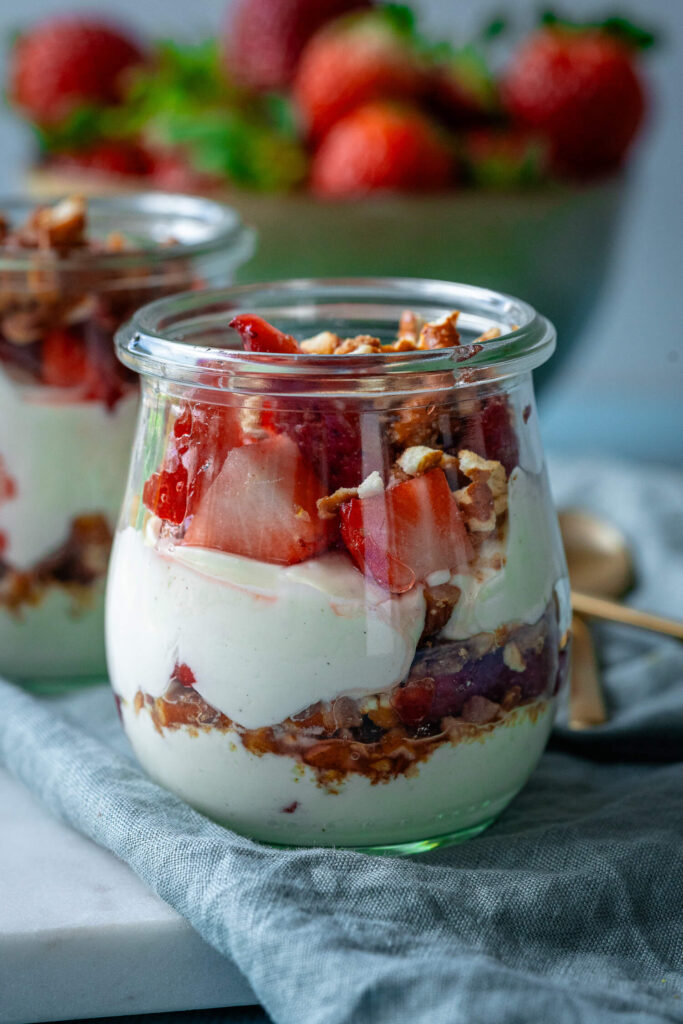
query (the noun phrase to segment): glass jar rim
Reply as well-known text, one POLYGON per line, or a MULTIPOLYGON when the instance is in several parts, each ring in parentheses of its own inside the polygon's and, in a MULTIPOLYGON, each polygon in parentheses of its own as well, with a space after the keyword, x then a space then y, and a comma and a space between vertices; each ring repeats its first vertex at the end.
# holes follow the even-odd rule
MULTIPOLYGON (((306 379, 325 378, 329 381, 364 380, 364 390, 371 390, 379 378, 399 372, 415 374, 449 371, 454 374, 454 384, 469 384, 478 379, 496 380, 531 370, 547 360, 555 349, 556 333, 552 324, 529 304, 501 292, 475 285, 418 278, 308 278, 259 283, 177 294, 144 305, 116 334, 117 355, 126 365, 141 374, 205 388, 230 389, 230 379, 252 375, 306 379), (340 311, 355 306, 377 311, 382 304, 432 313, 434 320, 453 310, 459 310, 458 330, 463 326, 473 339, 449 349, 370 353, 340 357, 302 353, 272 354, 198 342, 193 337, 218 326, 227 333, 229 320, 240 312, 276 317, 299 315, 300 328, 313 322, 313 311, 323 320, 345 319, 340 311), (479 342, 475 336, 494 326, 500 328, 500 336, 479 342)), ((326 328, 320 326, 305 337, 326 328)))
MULTIPOLYGON (((59 256, 54 250, 24 249, 6 249, 0 243, 0 270, 4 271, 48 268, 68 272, 81 272, 83 268, 120 269, 146 262, 165 263, 188 258, 201 257, 232 249, 250 254, 253 230, 245 226, 237 210, 216 200, 179 193, 149 191, 86 198, 88 219, 96 222, 103 214, 134 217, 140 223, 151 222, 156 218, 167 218, 168 236, 174 240, 171 245, 160 238, 137 245, 131 249, 112 252, 95 252, 86 247, 59 256)), ((27 216, 31 210, 49 204, 21 196, 0 197, 0 214, 27 216)))

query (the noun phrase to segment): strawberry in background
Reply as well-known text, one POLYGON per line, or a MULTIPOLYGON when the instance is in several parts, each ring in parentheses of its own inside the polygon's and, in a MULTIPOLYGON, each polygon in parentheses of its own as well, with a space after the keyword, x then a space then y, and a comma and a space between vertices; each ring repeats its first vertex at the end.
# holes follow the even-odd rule
POLYGON ((508 29, 499 18, 470 43, 454 45, 422 36, 410 7, 364 0, 234 0, 224 35, 201 43, 159 42, 146 55, 131 35, 95 19, 72 15, 42 21, 18 39, 11 60, 7 97, 34 126, 44 171, 77 171, 81 177, 112 181, 210 195, 231 187, 267 192, 309 190, 324 198, 345 198, 378 191, 416 192, 461 187, 516 190, 542 187, 548 181, 598 178, 617 172, 642 121, 646 98, 635 58, 653 38, 618 17, 587 25, 571 24, 549 15, 512 58, 503 77, 494 73, 488 48, 495 34, 508 29))
POLYGON ((503 100, 514 119, 548 139, 555 170, 573 176, 591 176, 615 170, 621 163, 642 122, 645 108, 644 90, 635 66, 635 50, 652 44, 652 36, 638 30, 621 19, 611 19, 599 25, 572 25, 551 16, 544 27, 528 39, 513 59, 502 84, 503 100))
POLYGON ((455 181, 455 166, 453 148, 445 134, 419 109, 385 102, 366 103, 336 123, 323 140, 313 159, 311 174, 311 187, 321 197, 342 198, 380 190, 403 191, 434 191, 446 188, 455 181))
POLYGON ((339 119, 361 105, 377 100, 391 99, 416 101, 426 95, 429 85, 429 69, 415 41, 412 16, 403 14, 404 9, 388 6, 338 20, 316 34, 303 52, 293 85, 293 92, 305 129, 314 141, 319 141, 339 119))
POLYGON ((368 7, 371 0, 239 0, 230 10, 224 35, 226 60, 229 72, 241 84, 259 90, 281 89, 287 87, 293 78, 301 52, 309 39, 324 23, 358 8, 368 7))
POLYGON ((19 38, 13 50, 10 68, 9 94, 14 103, 37 124, 47 125, 57 122, 71 113, 76 106, 86 103, 99 104, 116 103, 121 97, 125 72, 145 60, 142 49, 130 34, 104 21, 73 15, 47 19, 19 38))

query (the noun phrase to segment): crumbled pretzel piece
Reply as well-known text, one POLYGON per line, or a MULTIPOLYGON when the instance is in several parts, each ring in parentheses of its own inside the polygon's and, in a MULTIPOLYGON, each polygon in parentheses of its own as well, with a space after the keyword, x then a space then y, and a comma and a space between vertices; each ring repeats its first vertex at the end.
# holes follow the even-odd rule
POLYGON ((360 335, 350 338, 346 338, 335 350, 334 355, 359 354, 367 354, 378 353, 382 351, 382 347, 380 339, 369 335, 360 335))
POLYGON ((246 398, 241 407, 239 413, 239 417, 241 430, 244 436, 253 441, 261 440, 267 437, 269 433, 262 427, 261 415, 263 404, 263 398, 259 395, 251 395, 246 398))
POLYGON ((418 348, 427 350, 456 347, 460 344, 460 336, 456 326, 459 316, 459 311, 454 311, 441 318, 440 320, 424 324, 420 330, 418 348))
POLYGON ((461 513, 470 532, 483 533, 488 533, 496 528, 496 516, 493 499, 490 489, 486 483, 480 481, 471 483, 466 487, 460 489, 455 492, 455 497, 461 513))
POLYGON ((16 310, 5 315, 0 322, 0 329, 4 337, 11 343, 17 346, 28 345, 41 339, 46 327, 46 318, 44 312, 38 308, 33 310, 16 310))
POLYGON ((366 477, 361 483, 358 488, 358 497, 362 499, 368 498, 380 494, 384 491, 384 484, 379 472, 375 470, 366 477))
POLYGON ((423 445, 417 445, 406 448, 397 459, 398 466, 403 473, 412 477, 423 474, 436 467, 446 468, 451 467, 457 467, 459 461, 454 457, 440 450, 423 445))
POLYGON ((405 337, 401 337, 394 342, 383 345, 382 350, 386 352, 396 352, 417 351, 418 347, 417 342, 405 337))
POLYGON ((341 505, 346 501, 358 497, 358 488, 346 488, 342 487, 337 489, 334 493, 323 497, 317 500, 317 505, 318 513, 321 519, 333 519, 337 514, 341 505))
POLYGON ((486 460, 469 450, 463 449, 458 452, 459 467, 461 472, 470 479, 471 483, 455 492, 455 497, 470 532, 485 533, 495 530, 497 518, 507 509, 507 479, 505 470, 500 462, 493 460, 486 460))
POLYGON ((462 449, 458 454, 460 471, 473 482, 483 482, 487 484, 493 497, 496 515, 502 514, 507 509, 507 476, 504 466, 498 460, 486 460, 470 450, 462 449))
POLYGON ((502 332, 499 327, 491 327, 474 340, 474 344, 485 342, 499 338, 502 332))
POLYGON ((431 408, 422 397, 417 396, 406 401, 402 406, 398 417, 391 425, 389 429, 391 439, 394 443, 403 447, 408 447, 412 445, 432 445, 439 439, 439 426, 431 408))
POLYGON ((503 660, 505 665, 513 671, 519 673, 524 672, 526 668, 526 664, 518 646, 514 642, 510 641, 505 646, 503 652, 503 660))
POLYGON ((337 348, 341 343, 341 338, 332 332, 328 331, 324 331, 314 336, 304 340, 299 343, 299 347, 301 351, 308 354, 325 355, 330 355, 334 354, 337 348))
POLYGON ((398 341, 412 341, 417 348, 421 329, 424 325, 424 319, 417 314, 409 310, 404 310, 401 314, 399 324, 398 341))
POLYGON ((41 247, 46 248, 53 248, 65 250, 78 247, 84 244, 84 236, 86 224, 86 207, 85 200, 80 196, 73 196, 62 200, 52 207, 44 208, 37 212, 36 225, 38 231, 41 247))

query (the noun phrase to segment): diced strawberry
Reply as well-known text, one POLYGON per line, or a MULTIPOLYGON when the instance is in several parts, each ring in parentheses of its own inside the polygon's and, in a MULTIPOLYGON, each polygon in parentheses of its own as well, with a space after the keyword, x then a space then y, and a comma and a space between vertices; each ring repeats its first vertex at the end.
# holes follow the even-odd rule
POLYGON ((471 556, 471 550, 458 508, 442 469, 434 469, 426 474, 393 487, 385 492, 365 499, 352 499, 341 506, 341 535, 352 557, 362 571, 369 573, 380 585, 395 593, 403 593, 435 571, 447 569, 456 570, 463 568, 471 556))
POLYGON ((195 510, 198 501, 218 474, 229 451, 243 441, 237 410, 228 403, 190 401, 184 404, 172 427, 163 464, 159 472, 152 474, 143 486, 143 502, 150 511, 166 521, 179 524, 195 510))
POLYGON ((144 484, 142 495, 144 505, 157 516, 164 520, 178 525, 183 522, 186 516, 187 502, 187 471, 179 462, 174 469, 166 468, 157 473, 152 474, 144 484))
POLYGON ((241 334, 245 351, 256 352, 283 353, 297 353, 299 349, 295 339, 274 327, 261 317, 251 314, 243 314, 235 317, 231 320, 229 326, 241 334))
POLYGON ((89 372, 89 363, 82 339, 71 333, 68 328, 54 328, 45 335, 42 345, 42 382, 49 386, 62 388, 77 387, 86 383, 89 372))
POLYGON ((193 687, 196 682, 196 678, 190 667, 185 663, 175 664, 175 666, 171 677, 172 681, 177 682, 186 687, 193 687))
POLYGON ((0 504, 10 500, 16 496, 16 482, 8 473, 3 457, 0 454, 0 504))
POLYGON ((394 692, 391 702, 394 709, 404 724, 414 728, 420 725, 430 714, 432 706, 434 693, 434 680, 430 678, 420 678, 422 679, 411 680, 404 686, 397 688, 394 692))
POLYGON ((229 453, 219 474, 201 500, 185 535, 185 542, 277 564, 293 564, 320 553, 328 546, 330 531, 327 523, 318 517, 316 502, 324 493, 320 483, 301 456, 295 442, 281 435, 234 449, 229 453))
POLYGON ((481 422, 486 450, 483 454, 489 459, 499 460, 504 466, 508 474, 514 469, 518 462, 519 454, 519 448, 511 416, 511 411, 505 398, 501 396, 493 396, 485 404, 481 417, 481 422))

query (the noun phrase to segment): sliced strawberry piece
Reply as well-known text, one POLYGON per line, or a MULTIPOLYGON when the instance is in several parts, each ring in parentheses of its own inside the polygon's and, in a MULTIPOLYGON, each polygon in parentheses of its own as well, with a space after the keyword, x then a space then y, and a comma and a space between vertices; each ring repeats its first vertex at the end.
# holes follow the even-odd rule
POLYGON ((179 524, 194 512, 201 497, 218 474, 229 451, 243 442, 237 409, 228 403, 212 403, 189 401, 183 404, 170 433, 163 464, 159 472, 152 474, 143 486, 143 502, 150 511, 166 521, 179 524))
POLYGON ((295 339, 274 327, 261 317, 251 314, 243 314, 235 317, 231 320, 229 326, 240 333, 246 351, 255 352, 284 353, 297 353, 299 349, 295 339))
POLYGON ((185 536, 185 543, 212 548, 276 564, 293 564, 320 553, 329 545, 330 530, 328 524, 318 517, 316 502, 324 493, 321 484, 301 456, 295 443, 284 435, 274 437, 235 449, 229 453, 219 474, 201 500, 185 536))
POLYGON ((191 668, 185 663, 176 663, 171 678, 172 681, 177 682, 186 687, 193 687, 196 682, 196 678, 191 668))
POLYGON ((472 553, 458 508, 442 469, 435 469, 422 476, 402 483, 385 492, 365 499, 352 499, 341 506, 341 535, 352 557, 362 571, 369 573, 380 585, 395 593, 403 593, 435 571, 447 569, 456 570, 464 568, 472 553))

